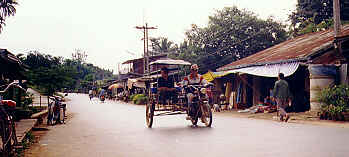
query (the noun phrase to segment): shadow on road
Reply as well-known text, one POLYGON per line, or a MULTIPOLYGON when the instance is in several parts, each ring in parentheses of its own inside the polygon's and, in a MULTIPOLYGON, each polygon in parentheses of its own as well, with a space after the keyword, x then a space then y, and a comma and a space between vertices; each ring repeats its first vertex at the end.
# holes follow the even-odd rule
POLYGON ((196 133, 203 132, 212 131, 215 129, 211 127, 201 126, 188 125, 187 127, 174 126, 168 127, 149 128, 146 129, 149 131, 158 133, 171 134, 175 134, 179 133, 195 131, 196 133))

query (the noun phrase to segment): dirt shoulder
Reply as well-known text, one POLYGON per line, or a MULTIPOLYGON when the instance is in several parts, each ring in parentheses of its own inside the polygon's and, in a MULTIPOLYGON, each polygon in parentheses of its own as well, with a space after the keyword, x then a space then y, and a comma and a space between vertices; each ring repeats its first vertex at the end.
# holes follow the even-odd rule
MULTIPOLYGON (((318 116, 316 114, 309 112, 301 112, 297 113, 289 113, 290 117, 291 117, 288 123, 295 123, 304 124, 317 125, 333 127, 348 128, 349 128, 349 122, 338 121, 324 120, 320 120, 318 116)), ((272 113, 254 113, 256 114, 250 113, 240 113, 235 110, 231 110, 233 111, 229 111, 215 112, 215 114, 220 114, 220 115, 237 117, 244 118, 260 119, 267 120, 279 121, 277 117, 276 116, 276 112, 272 113)))

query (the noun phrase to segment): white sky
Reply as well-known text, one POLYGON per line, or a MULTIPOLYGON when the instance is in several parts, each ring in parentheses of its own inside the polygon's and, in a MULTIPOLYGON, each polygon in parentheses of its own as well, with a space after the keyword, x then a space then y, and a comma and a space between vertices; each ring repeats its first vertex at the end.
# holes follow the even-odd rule
POLYGON ((14 54, 25 53, 31 50, 38 50, 43 53, 70 58, 75 49, 79 48, 84 50, 88 53, 87 62, 92 63, 100 67, 116 71, 118 63, 131 59, 141 57, 143 50, 142 31, 135 29, 135 26, 142 26, 145 20, 150 26, 155 26, 159 29, 149 31, 149 37, 167 37, 172 41, 179 43, 184 40, 184 32, 189 29, 191 24, 196 24, 200 26, 205 26, 208 21, 208 16, 212 15, 218 9, 235 5, 240 9, 244 8, 254 12, 262 18, 273 16, 276 20, 284 22, 291 11, 295 9, 297 0, 170 0, 128 0, 124 1, 116 0, 18 0, 19 4, 16 8, 17 12, 14 17, 8 18, 2 33, 0 35, 0 48, 5 48, 14 54), (136 56, 126 52, 127 51, 136 53, 136 56))

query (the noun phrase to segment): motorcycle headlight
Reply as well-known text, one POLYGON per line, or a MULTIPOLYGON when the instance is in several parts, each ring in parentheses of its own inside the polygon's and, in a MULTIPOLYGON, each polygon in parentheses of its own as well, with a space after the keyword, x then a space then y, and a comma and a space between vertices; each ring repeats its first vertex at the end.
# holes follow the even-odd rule
POLYGON ((200 91, 202 94, 206 94, 206 88, 201 88, 200 91))

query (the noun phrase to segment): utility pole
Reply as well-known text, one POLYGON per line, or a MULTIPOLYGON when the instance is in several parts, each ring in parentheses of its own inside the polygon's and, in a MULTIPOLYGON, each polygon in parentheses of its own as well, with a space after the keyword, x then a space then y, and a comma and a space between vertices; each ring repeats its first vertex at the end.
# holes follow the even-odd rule
POLYGON ((158 29, 155 27, 148 27, 147 23, 146 22, 145 26, 136 26, 136 29, 142 29, 144 34, 144 39, 143 37, 144 43, 144 63, 143 61, 144 65, 144 74, 148 73, 149 71, 150 73, 149 65, 149 61, 148 46, 148 30, 151 29, 158 29))
POLYGON ((335 32, 334 36, 337 37, 340 35, 341 28, 340 13, 340 5, 339 0, 333 0, 333 14, 334 18, 333 16, 334 22, 334 32, 335 32))
MULTIPOLYGON (((342 52, 341 41, 336 39, 339 37, 340 37, 341 32, 341 28, 340 11, 340 0, 333 0, 333 10, 334 28, 334 39, 335 37, 334 44, 334 48, 338 53, 338 55, 343 55, 342 52)), ((348 64, 342 64, 342 61, 341 64, 340 71, 340 76, 341 84, 347 84, 348 82, 348 78, 347 74, 348 64)), ((349 62, 348 61, 348 57, 344 57, 346 58, 344 62, 345 63, 349 62)))
MULTIPOLYGON (((333 0, 333 11, 334 27, 334 35, 335 39, 340 36, 341 29, 340 12, 340 5, 339 0, 333 0)), ((334 43, 335 50, 336 48, 340 54, 341 53, 342 53, 341 49, 341 45, 340 41, 338 41, 334 43)))

